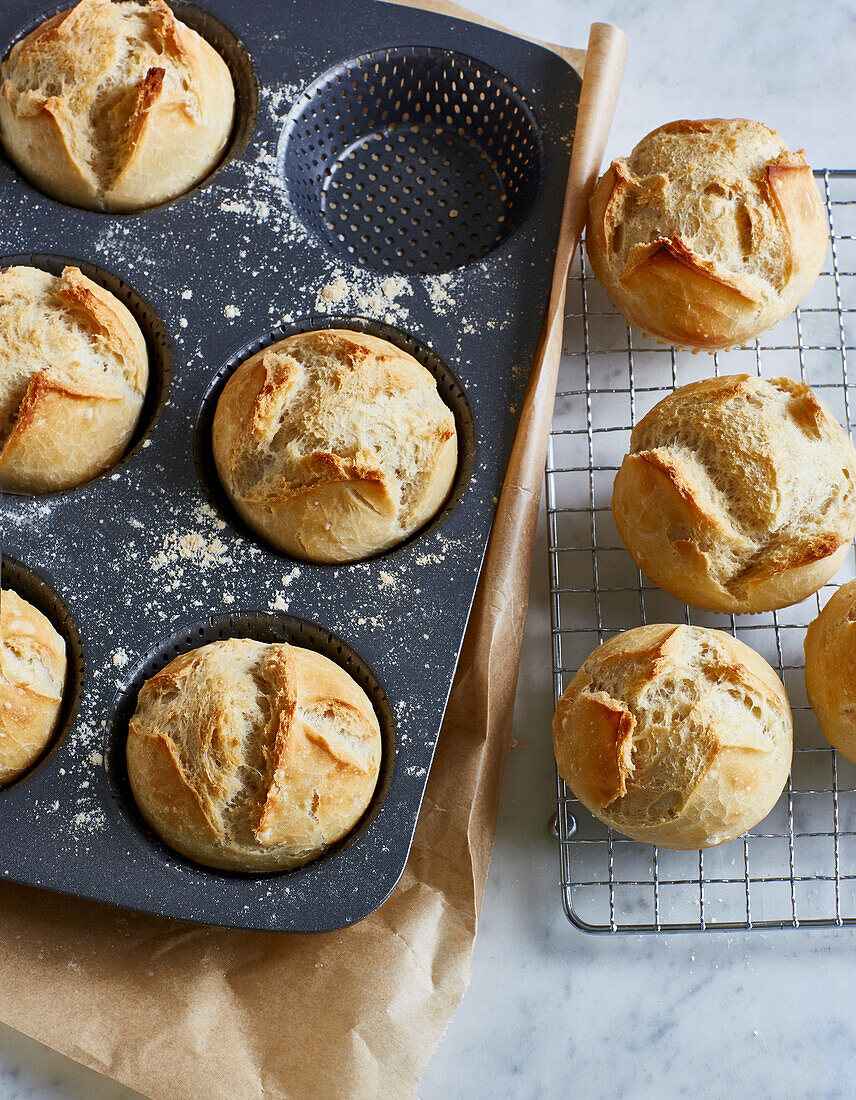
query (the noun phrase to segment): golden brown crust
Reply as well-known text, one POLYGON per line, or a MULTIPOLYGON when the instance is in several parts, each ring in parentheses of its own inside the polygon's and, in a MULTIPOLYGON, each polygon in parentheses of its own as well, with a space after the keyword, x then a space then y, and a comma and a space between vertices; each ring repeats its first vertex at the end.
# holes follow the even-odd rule
POLYGON ((802 152, 789 152, 774 131, 748 120, 681 120, 656 129, 640 141, 629 158, 614 161, 598 182, 591 197, 586 235, 587 251, 594 273, 623 315, 649 334, 681 347, 712 351, 745 343, 780 321, 803 298, 821 269, 828 241, 826 222, 819 191, 802 152))
POLYGON ((128 382, 138 391, 144 391, 148 374, 147 363, 148 355, 144 336, 138 324, 130 312, 115 296, 86 277, 77 267, 65 266, 61 278, 54 286, 57 302, 66 307, 82 324, 84 328, 94 331, 105 342, 129 365, 128 382))
POLYGON ((827 246, 828 229, 822 200, 810 167, 805 161, 804 154, 802 150, 794 154, 784 152, 777 161, 767 166, 766 175, 769 193, 777 205, 791 241, 804 243, 804 248, 793 247, 789 252, 788 278, 802 285, 807 280, 806 291, 813 282, 823 263, 827 246))
POLYGON ((755 825, 772 809, 786 781, 791 759, 791 715, 785 691, 772 669, 759 655, 728 635, 703 628, 665 624, 642 627, 614 636, 588 658, 560 699, 553 722, 553 736, 558 770, 576 796, 599 820, 631 838, 671 848, 697 848, 726 843, 755 825))
POLYGON ((148 380, 148 356, 143 334, 130 312, 118 299, 91 281, 76 268, 66 267, 59 278, 34 268, 19 267, 0 272, 0 487, 15 491, 38 492, 66 489, 86 481, 112 466, 122 456, 138 422, 148 380))
POLYGON ((218 401, 212 432, 213 452, 221 482, 240 515, 255 530, 275 546, 296 557, 325 562, 355 561, 401 542, 429 520, 447 497, 457 466, 457 441, 453 414, 440 397, 433 376, 411 356, 384 340, 349 330, 325 330, 293 335, 247 360, 232 374, 218 401))
POLYGON ((140 809, 153 828, 172 848, 201 863, 232 870, 273 871, 297 866, 314 858, 352 829, 369 804, 379 773, 381 747, 378 720, 366 694, 342 668, 317 653, 284 644, 264 644, 244 638, 209 644, 177 658, 143 685, 130 727, 127 748, 129 778, 140 809))
POLYGON ((840 566, 856 527, 856 453, 843 429, 808 386, 789 379, 764 380, 744 375, 710 379, 683 387, 662 401, 633 430, 630 447, 614 482, 612 508, 619 535, 640 569, 657 585, 682 601, 713 611, 752 613, 788 606, 815 592, 840 566))
POLYGON ((50 622, 34 607, 11 590, 3 589, 0 593, 0 786, 17 778, 33 765, 52 738, 59 718, 66 674, 65 644, 50 622))
POLYGON ((835 749, 850 760, 856 762, 856 581, 849 581, 836 591, 815 620, 809 625, 804 642, 805 656, 805 683, 808 700, 819 722, 822 732, 835 749))
POLYGON ((163 0, 151 0, 143 5, 130 0, 83 0, 67 14, 47 21, 14 46, 3 66, 0 93, 0 133, 11 157, 39 188, 62 200, 93 209, 132 210, 154 205, 179 195, 209 174, 223 155, 234 117, 234 90, 227 64, 205 40, 178 20, 163 0))
POLYGON ((587 760, 589 788, 593 794, 604 807, 608 806, 616 799, 626 794, 626 780, 632 770, 631 749, 635 718, 617 702, 604 693, 594 693, 580 700, 578 719, 590 731, 587 760))
POLYGON ((150 123, 153 111, 163 91, 166 69, 154 67, 148 70, 136 91, 135 102, 125 129, 125 139, 128 150, 128 162, 132 159, 135 151, 141 143, 145 129, 150 123))

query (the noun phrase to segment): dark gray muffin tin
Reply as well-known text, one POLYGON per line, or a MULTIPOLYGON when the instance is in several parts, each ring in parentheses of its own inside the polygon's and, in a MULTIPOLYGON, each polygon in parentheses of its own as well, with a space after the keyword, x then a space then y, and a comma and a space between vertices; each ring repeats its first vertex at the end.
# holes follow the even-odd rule
MULTIPOLYGON (((405 866, 548 298, 579 88, 578 74, 549 51, 494 31, 445 17, 368 0, 208 0, 204 8, 175 2, 176 14, 209 38, 230 64, 238 92, 238 118, 228 155, 215 173, 188 195, 150 211, 118 216, 80 210, 41 195, 5 160, 0 161, 0 263, 27 262, 58 272, 67 258, 127 303, 147 336, 153 376, 137 439, 121 464, 78 490, 41 496, 5 495, 0 503, 4 581, 42 609, 66 637, 70 661, 63 720, 53 745, 31 772, 0 792, 0 874, 7 879, 173 917, 256 930, 321 931, 354 923, 387 898, 405 866), (141 682, 180 652, 227 635, 292 641, 323 651, 355 675, 376 705, 383 732, 383 770, 373 804, 351 835, 324 856, 299 870, 271 875, 228 874, 187 862, 162 844, 140 818, 130 794, 123 760, 127 725, 141 682), (407 348, 432 370, 457 419, 461 446, 459 477, 443 513, 401 547, 365 562, 335 567, 295 562, 264 545, 234 516, 211 462, 208 430, 218 392, 229 372, 249 354, 289 333, 329 324, 375 332, 407 348)), ((49 13, 31 0, 4 0, 0 13, 2 52, 49 13)))

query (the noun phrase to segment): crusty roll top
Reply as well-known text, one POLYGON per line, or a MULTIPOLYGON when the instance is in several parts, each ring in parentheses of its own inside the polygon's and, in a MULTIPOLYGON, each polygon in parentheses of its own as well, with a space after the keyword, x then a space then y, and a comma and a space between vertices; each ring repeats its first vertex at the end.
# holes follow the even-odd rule
POLYGON ((0 487, 25 491, 65 489, 88 479, 112 465, 124 452, 139 418, 148 379, 148 358, 144 337, 131 313, 117 298, 92 282, 75 267, 66 267, 58 278, 36 268, 14 267, 0 273, 0 487))
POLYGON ((823 733, 834 747, 850 760, 856 762, 856 581, 849 581, 834 593, 816 619, 810 624, 804 641, 805 657, 805 684, 809 702, 817 717, 823 733))
POLYGON ((829 410, 807 385, 785 378, 767 380, 745 375, 715 378, 685 386, 656 405, 632 431, 630 449, 614 482, 613 511, 622 540, 643 571, 656 583, 682 600, 713 610, 754 612, 788 605, 815 591, 837 568, 856 527, 856 450, 829 410))
POLYGON ((244 519, 270 541, 294 555, 322 561, 347 561, 374 553, 401 541, 432 517, 447 496, 457 467, 457 441, 453 414, 440 398, 434 378, 414 358, 386 341, 350 330, 324 330, 292 336, 250 358, 235 371, 220 397, 213 427, 213 451, 222 483, 244 519))
POLYGON ((65 643, 46 617, 12 590, 4 589, 0 593, 0 784, 5 784, 22 774, 40 755, 54 733, 60 710, 66 675, 65 643))
POLYGON ((377 781, 381 751, 378 719, 365 693, 343 669, 318 653, 284 644, 265 644, 244 638, 212 643, 178 657, 143 686, 130 727, 127 751, 132 788, 143 814, 168 843, 190 857, 214 866, 248 870, 275 870, 305 862, 345 835, 366 809, 377 781))
POLYGON ((552 726, 558 769, 578 797, 596 816, 628 836, 677 848, 709 846, 729 841, 762 818, 776 801, 786 779, 791 757, 791 717, 783 687, 767 663, 745 645, 722 633, 695 627, 663 625, 637 628, 610 639, 588 658, 560 700, 552 726))
POLYGON ((671 122, 643 138, 628 158, 614 161, 592 193, 586 245, 596 275, 626 317, 659 339, 696 349, 714 350, 744 343, 785 316, 801 300, 820 271, 827 245, 826 219, 819 191, 802 152, 790 152, 777 134, 756 121, 714 119, 671 122))
POLYGON ((129 0, 83 0, 75 7, 48 20, 14 46, 3 65, 0 92, 0 122, 6 147, 18 164, 41 188, 67 201, 90 207, 120 210, 141 208, 179 194, 210 172, 222 154, 231 129, 234 110, 234 90, 227 64, 203 38, 178 20, 163 0, 139 4, 129 0))

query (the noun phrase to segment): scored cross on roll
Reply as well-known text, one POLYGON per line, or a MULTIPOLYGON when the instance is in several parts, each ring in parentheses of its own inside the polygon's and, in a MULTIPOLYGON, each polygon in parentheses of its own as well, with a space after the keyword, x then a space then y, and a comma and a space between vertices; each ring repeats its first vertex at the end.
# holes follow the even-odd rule
POLYGON ((699 627, 664 624, 640 627, 612 637, 589 656, 561 697, 553 721, 553 740, 559 773, 585 807, 600 821, 633 839, 675 849, 703 848, 729 842, 764 818, 774 806, 787 780, 792 754, 792 718, 784 687, 767 662, 742 642, 722 632, 699 627))

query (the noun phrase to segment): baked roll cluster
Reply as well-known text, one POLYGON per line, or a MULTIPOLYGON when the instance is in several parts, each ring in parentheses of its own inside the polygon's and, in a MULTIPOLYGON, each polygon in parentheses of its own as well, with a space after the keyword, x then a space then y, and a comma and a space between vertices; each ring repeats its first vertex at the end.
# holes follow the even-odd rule
MULTIPOLYGON (((614 480, 612 511, 621 539, 639 568, 658 586, 681 601, 708 611, 747 614, 787 607, 817 592, 842 564, 856 530, 856 453, 847 434, 808 385, 784 378, 768 380, 744 375, 714 378, 682 387, 655 406, 633 430, 629 450, 614 480)), ((672 848, 701 848, 730 841, 767 815, 784 787, 791 760, 791 712, 782 684, 761 656, 726 634, 701 628, 662 625, 637 628, 612 638, 592 654, 561 697, 552 726, 559 773, 595 817, 628 836, 672 848)), ((856 760, 856 581, 839 589, 809 629, 805 640, 807 693, 823 730, 834 747, 856 760)))
POLYGON ((36 608, 10 588, 0 591, 0 788, 18 778, 38 760, 54 736, 61 711, 67 668, 65 642, 47 618, 36 608))
MULTIPOLYGON (((750 614, 784 608, 816 593, 842 565, 856 531, 856 453, 847 432, 809 385, 790 379, 732 375, 684 385, 661 401, 633 428, 628 452, 613 482, 612 513, 621 539, 637 566, 654 584, 684 603, 715 613, 750 614)), ((826 221, 818 190, 802 153, 790 153, 777 134, 757 122, 717 119, 673 122, 652 132, 600 179, 591 199, 585 242, 593 270, 619 310, 647 333, 680 347, 712 351, 750 342, 799 304, 821 269, 827 245, 826 221)), ((607 641, 589 656, 560 699, 552 726, 558 771, 594 817, 627 836, 671 848, 702 848, 727 842, 756 825, 771 810, 787 781, 792 751, 791 711, 783 685, 768 664, 745 644, 713 629, 665 624, 632 629, 607 641)), ((807 693, 826 736, 843 754, 856 758, 856 581, 838 590, 809 629, 805 640, 807 693)))
MULTIPOLYGON (((126 765, 141 814, 170 847, 203 865, 237 871, 276 872, 313 860, 352 830, 370 805, 381 767, 381 733, 371 701, 344 669, 311 650, 244 639, 217 642, 181 655, 143 685, 129 729, 126 765)), ((784 607, 817 591, 839 567, 856 530, 856 450, 825 404, 804 383, 743 375, 697 382, 664 399, 636 427, 613 489, 613 513, 621 538, 643 573, 678 599, 712 611, 750 613, 784 607)), ((332 563, 353 562, 395 547, 427 523, 448 498, 459 461, 455 420, 430 373, 410 355, 373 335, 335 329, 293 335, 247 359, 229 378, 216 406, 211 443, 219 478, 238 515, 272 546, 297 558, 332 563)), ((828 240, 823 206, 806 159, 759 122, 717 119, 673 122, 652 132, 600 179, 591 200, 586 241, 593 271, 624 315, 654 336, 685 348, 711 351, 746 343, 779 322, 803 297, 820 271, 828 240)), ((560 699, 552 727, 559 771, 594 816, 630 837, 676 848, 699 848, 731 841, 770 812, 786 781, 792 753, 792 722, 785 690, 768 663, 742 643, 715 630, 666 624, 639 628, 610 639, 590 656, 560 699)), ((216 51, 159 0, 85 0, 49 19, 14 46, 0 68, 0 135, 10 157, 39 188, 63 201, 96 210, 134 211, 170 200, 205 178, 222 158, 234 123, 235 93, 228 67, 216 51)), ((145 339, 128 309, 72 266, 57 275, 18 266, 0 274, 0 487, 29 493, 69 488, 96 476, 120 459, 136 430, 149 377, 145 339)), ((56 731, 66 673, 64 642, 43 615, 11 591, 3 593, 0 621, 0 784, 30 768, 56 731)), ((856 583, 833 597, 806 638, 808 695, 831 742, 856 756, 856 583)))
POLYGON ((14 46, 0 68, 0 133, 8 155, 39 189, 65 202, 95 210, 134 211, 177 197, 210 174, 223 156, 233 126, 235 95, 231 76, 225 61, 201 36, 178 20, 164 0, 140 4, 130 0, 83 0, 74 7, 47 20, 14 46))

